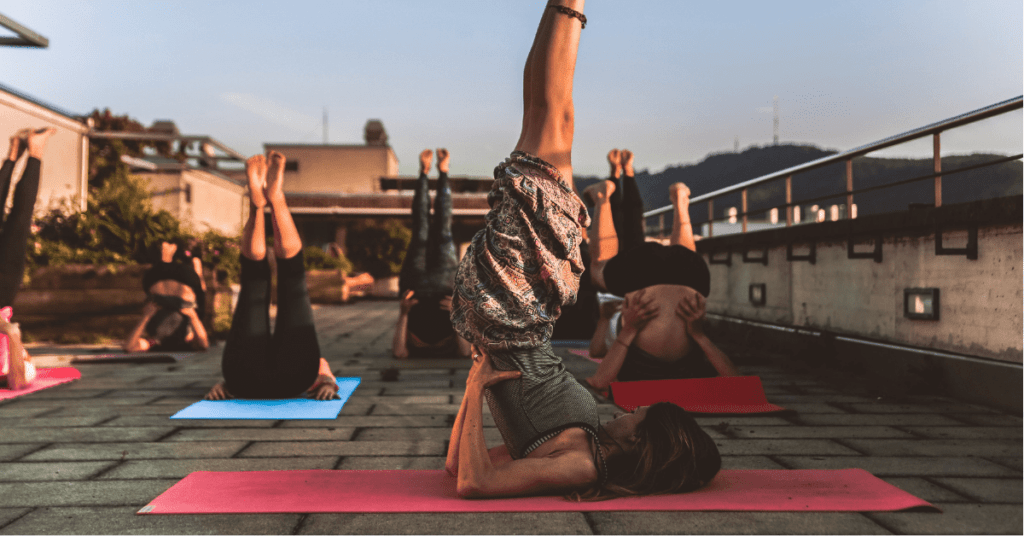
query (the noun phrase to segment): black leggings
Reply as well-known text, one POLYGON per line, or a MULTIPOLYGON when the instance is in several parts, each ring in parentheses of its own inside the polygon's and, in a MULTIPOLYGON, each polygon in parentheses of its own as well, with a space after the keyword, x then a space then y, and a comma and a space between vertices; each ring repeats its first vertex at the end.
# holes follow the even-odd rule
POLYGON ((41 162, 36 157, 29 157, 21 178, 14 189, 12 209, 4 220, 3 209, 6 205, 14 167, 14 162, 6 158, 0 168, 0 233, 0 307, 12 305, 23 278, 26 256, 26 247, 31 227, 31 222, 39 187, 41 162))
POLYGON ((417 294, 450 295, 453 290, 454 279, 459 260, 452 234, 452 201, 448 175, 442 172, 438 178, 432 222, 430 213, 429 184, 426 174, 422 173, 418 180, 412 203, 412 236, 400 274, 399 286, 402 297, 409 290, 414 290, 417 294))
POLYGON ((645 240, 643 226, 643 202, 635 178, 631 176, 623 175, 621 181, 611 178, 607 179, 617 185, 609 200, 611 207, 614 226, 619 244, 619 251, 624 252, 642 244, 645 240))
POLYGON ((277 259, 278 287, 277 315, 273 336, 270 332, 269 315, 271 272, 268 260, 254 261, 241 256, 241 288, 222 360, 222 370, 227 389, 232 395, 243 398, 289 398, 298 396, 312 386, 318 376, 320 353, 305 276, 302 252, 289 259, 277 259))

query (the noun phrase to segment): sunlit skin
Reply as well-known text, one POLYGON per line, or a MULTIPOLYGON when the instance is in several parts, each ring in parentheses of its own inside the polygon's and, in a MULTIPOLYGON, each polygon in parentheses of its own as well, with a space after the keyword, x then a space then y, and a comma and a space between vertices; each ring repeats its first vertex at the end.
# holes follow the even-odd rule
MULTIPOLYGON (((627 294, 621 305, 621 327, 615 341, 608 347, 606 336, 617 304, 609 303, 602 306, 599 322, 590 346, 592 358, 604 358, 594 375, 585 380, 590 386, 607 396, 610 383, 615 380, 626 358, 628 348, 632 345, 668 363, 687 358, 695 344, 701 347, 710 363, 721 376, 733 376, 739 374, 731 361, 704 333, 704 325, 706 304, 704 297, 690 287, 679 285, 654 285, 627 294)), ((595 205, 594 230, 592 234, 592 249, 595 253, 590 268, 592 279, 599 288, 606 289, 603 271, 609 260, 619 253, 609 199, 616 185, 609 181, 601 181, 585 189, 584 194, 595 205)), ((689 215, 689 189, 684 183, 675 183, 668 189, 674 206, 673 229, 670 242, 695 251, 696 247, 689 215)), ((617 165, 622 165, 626 176, 633 176, 633 152, 612 150, 608 157, 614 176, 617 165)))
MULTIPOLYGON (((409 345, 419 348, 443 347, 449 345, 452 336, 456 338, 457 357, 468 358, 471 350, 469 342, 456 334, 447 337, 431 345, 421 340, 408 330, 408 316, 413 306, 419 303, 413 290, 409 290, 400 299, 400 314, 397 321, 393 338, 392 351, 393 357, 397 359, 406 359, 410 356, 409 345)), ((438 172, 449 173, 450 155, 449 150, 439 147, 436 151, 438 160, 437 165, 438 172)), ((431 167, 433 155, 432 150, 426 149, 419 154, 420 172, 423 176, 428 173, 431 167)), ((439 314, 451 314, 451 296, 441 299, 439 314)))
MULTIPOLYGON (((274 247, 275 255, 280 258, 292 258, 302 250, 302 243, 287 206, 283 191, 285 156, 278 152, 270 150, 268 158, 261 154, 249 158, 246 162, 246 172, 250 194, 251 208, 248 221, 243 229, 240 247, 241 254, 252 261, 260 261, 265 258, 266 252, 264 225, 264 207, 269 203, 272 208, 275 242, 274 247), (267 180, 267 173, 271 174, 271 181, 267 180), (272 165, 266 165, 269 159, 272 165)), ((336 380, 327 361, 321 357, 319 361, 319 366, 317 378, 307 391, 315 400, 328 400, 334 398, 338 390, 336 380)), ((212 387, 204 398, 208 400, 221 400, 233 397, 222 380, 212 387)))
MULTIPOLYGON (((25 349, 23 344, 21 331, 19 323, 12 323, 0 316, 0 333, 7 335, 9 357, 8 372, 5 379, 7 388, 14 390, 19 390, 28 387, 30 383, 27 378, 25 365, 32 362, 31 357, 25 349)), ((55 128, 41 128, 39 129, 23 129, 17 132, 10 138, 9 151, 7 159, 13 162, 18 160, 26 150, 30 157, 42 160, 48 140, 57 132, 55 128)), ((0 206, 0 216, 6 207, 0 206)))
MULTIPOLYGON (((151 302, 147 302, 142 308, 142 318, 128 337, 123 347, 127 352, 146 352, 152 347, 152 343, 144 337, 145 326, 158 310, 157 306, 151 302)), ((185 341, 193 348, 197 350, 206 350, 209 346, 208 335, 197 311, 193 308, 183 308, 179 312, 187 317, 193 330, 185 336, 185 341)), ((163 280, 155 282, 148 290, 148 294, 176 297, 188 302, 196 303, 196 295, 192 288, 174 280, 163 280)), ((164 241, 161 245, 161 260, 166 263, 172 262, 177 249, 177 245, 164 241)), ((200 259, 193 259, 193 267, 197 272, 201 281, 203 281, 202 265, 200 259)))

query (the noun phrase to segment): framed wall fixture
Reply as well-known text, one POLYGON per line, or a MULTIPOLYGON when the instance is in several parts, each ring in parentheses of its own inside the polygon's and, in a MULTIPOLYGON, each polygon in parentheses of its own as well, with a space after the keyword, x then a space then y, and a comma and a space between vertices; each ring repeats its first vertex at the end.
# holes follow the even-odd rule
POLYGON ((939 320, 940 305, 938 288, 908 288, 904 290, 904 317, 917 320, 939 320))
POLYGON ((748 295, 750 303, 756 306, 764 306, 766 302, 766 284, 762 283, 752 284, 749 285, 748 295))

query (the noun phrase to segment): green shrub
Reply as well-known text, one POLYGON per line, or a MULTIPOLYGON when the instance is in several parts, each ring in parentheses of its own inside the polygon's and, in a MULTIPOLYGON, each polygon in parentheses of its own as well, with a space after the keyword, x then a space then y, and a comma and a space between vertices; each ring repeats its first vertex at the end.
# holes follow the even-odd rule
POLYGON ((411 231, 400 222, 396 220, 390 220, 381 226, 371 226, 350 230, 346 241, 348 255, 357 270, 368 272, 375 278, 381 278, 399 274, 411 237, 411 231))
POLYGON ((329 270, 339 269, 344 273, 350 273, 352 269, 352 264, 345 256, 335 257, 327 253, 321 248, 317 246, 308 246, 303 249, 304 264, 306 270, 326 269, 329 270))

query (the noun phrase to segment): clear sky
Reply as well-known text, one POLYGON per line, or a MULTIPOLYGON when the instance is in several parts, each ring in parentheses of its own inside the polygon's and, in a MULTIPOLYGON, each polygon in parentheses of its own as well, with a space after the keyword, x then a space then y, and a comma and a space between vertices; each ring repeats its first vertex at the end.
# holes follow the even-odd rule
MULTIPOLYGON (((320 143, 323 107, 328 107, 330 143, 362 143, 362 127, 368 118, 382 119, 405 175, 416 173, 416 154, 423 148, 445 146, 452 150, 454 174, 486 175, 512 150, 520 127, 522 71, 544 0, 495 2, 398 0, 273 2, 263 5, 237 1, 138 2, 101 0, 82 2, 37 0, 0 4, 0 12, 51 39, 48 50, 0 47, 0 82, 79 114, 106 107, 149 124, 155 119, 173 119, 183 133, 209 135, 246 154, 262 151, 263 142, 320 143)), ((630 148, 637 154, 637 167, 655 172, 673 164, 697 162, 710 152, 732 151, 737 137, 741 148, 772 143, 772 97, 779 96, 781 140, 843 150, 1020 95, 1024 73, 1021 0, 687 1, 589 1, 585 10, 590 22, 582 35, 575 83, 576 129, 573 163, 578 174, 606 174, 605 154, 611 147, 630 148)), ((944 152, 1019 151, 1022 145, 1020 111, 943 138, 944 152)), ((891 155, 925 151, 928 143, 887 151, 891 155)))

